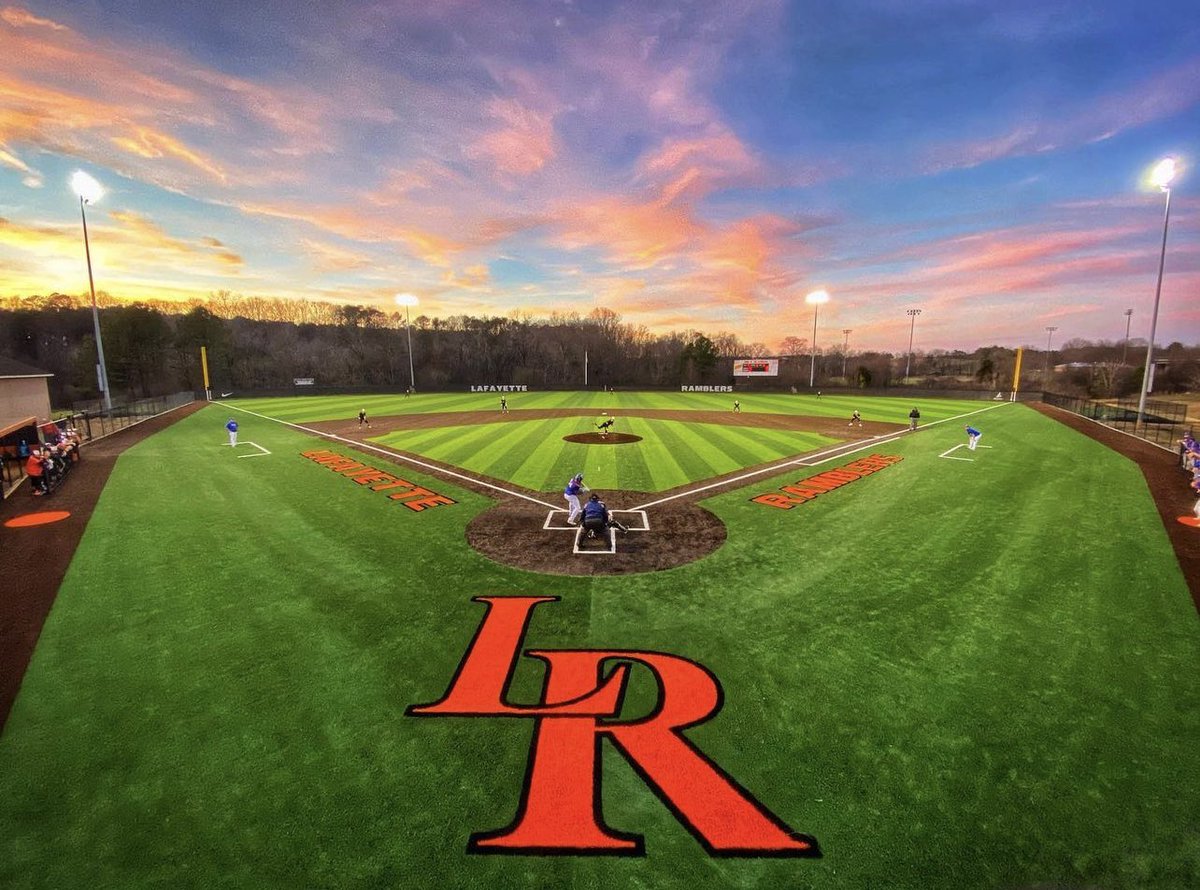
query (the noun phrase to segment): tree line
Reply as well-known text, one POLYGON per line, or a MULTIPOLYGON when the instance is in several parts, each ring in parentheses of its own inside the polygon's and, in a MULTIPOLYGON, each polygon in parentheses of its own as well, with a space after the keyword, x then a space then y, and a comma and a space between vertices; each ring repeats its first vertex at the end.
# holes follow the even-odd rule
MULTIPOLYGON (((199 347, 206 346, 212 389, 228 392, 295 389, 295 379, 311 379, 317 388, 371 388, 399 390, 414 383, 419 392, 488 384, 517 384, 535 388, 598 386, 628 388, 733 383, 732 360, 781 355, 779 378, 754 378, 753 384, 807 390, 811 376, 817 386, 885 387, 899 385, 950 388, 1010 389, 1016 350, 992 344, 970 352, 937 350, 913 354, 909 378, 904 377, 908 356, 868 351, 843 351, 841 344, 810 355, 805 337, 786 337, 775 352, 762 343, 744 343, 734 333, 689 331, 661 334, 625 322, 613 311, 599 307, 587 314, 565 313, 539 318, 521 313, 506 317, 414 317, 408 330, 403 314, 359 306, 238 296, 220 291, 209 300, 181 304, 162 301, 128 303, 97 294, 108 377, 114 401, 203 388, 199 347)), ((65 294, 0 299, 0 353, 53 374, 50 382, 52 401, 61 408, 99 398, 91 302, 65 294)), ((1045 388, 1097 397, 1122 396, 1139 390, 1145 345, 1074 340, 1048 354, 1026 349, 1021 388, 1045 388)), ((1156 380, 1156 392, 1200 387, 1200 348, 1173 343, 1158 354, 1171 362, 1156 380)))

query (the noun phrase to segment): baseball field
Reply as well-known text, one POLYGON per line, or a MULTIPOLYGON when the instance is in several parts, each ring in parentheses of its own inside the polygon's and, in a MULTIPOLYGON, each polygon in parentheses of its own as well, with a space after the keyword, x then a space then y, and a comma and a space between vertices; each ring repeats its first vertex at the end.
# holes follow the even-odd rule
POLYGON ((0 740, 0 887, 977 888, 1026 887, 1177 888, 1200 886, 1200 619, 1145 480, 1134 462, 1024 405, 986 401, 922 400, 920 428, 908 432, 909 401, 845 396, 741 395, 698 393, 510 393, 505 415, 495 393, 233 400, 196 411, 125 451, 116 462, 59 589, 0 740), (613 539, 617 553, 579 552, 561 489, 576 472, 632 530, 613 539), (629 441, 568 441, 595 433, 600 416, 629 441), (966 448, 965 424, 984 431, 976 450, 966 448), (232 416, 241 426, 233 448, 223 427, 232 416))

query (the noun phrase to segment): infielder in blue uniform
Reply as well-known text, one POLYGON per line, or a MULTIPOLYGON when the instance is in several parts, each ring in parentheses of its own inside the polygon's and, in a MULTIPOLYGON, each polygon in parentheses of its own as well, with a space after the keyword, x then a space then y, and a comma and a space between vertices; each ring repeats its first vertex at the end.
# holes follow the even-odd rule
POLYGON ((968 424, 965 428, 968 438, 968 446, 969 450, 975 450, 979 440, 982 435, 981 431, 969 425, 968 424))

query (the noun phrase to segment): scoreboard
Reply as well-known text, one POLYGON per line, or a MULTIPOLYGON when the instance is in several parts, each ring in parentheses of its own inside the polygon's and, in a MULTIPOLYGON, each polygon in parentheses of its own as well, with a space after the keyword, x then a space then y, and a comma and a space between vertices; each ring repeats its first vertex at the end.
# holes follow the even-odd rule
POLYGON ((779 359, 763 359, 738 359, 734 361, 733 372, 734 376, 778 376, 779 370, 779 359))

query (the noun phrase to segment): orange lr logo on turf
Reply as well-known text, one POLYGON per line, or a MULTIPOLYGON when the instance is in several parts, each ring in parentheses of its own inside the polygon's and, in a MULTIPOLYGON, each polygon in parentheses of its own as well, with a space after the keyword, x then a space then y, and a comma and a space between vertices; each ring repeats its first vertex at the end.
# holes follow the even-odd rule
POLYGON ((445 695, 435 703, 407 708, 411 716, 523 717, 535 720, 531 754, 517 817, 507 828, 471 835, 468 852, 485 853, 643 855, 643 837, 614 830, 604 824, 601 808, 601 741, 607 738, 712 856, 813 857, 821 855, 815 838, 793 831, 688 740, 682 731, 710 720, 721 709, 722 690, 715 676, 697 662, 665 653, 608 649, 523 651, 546 665, 543 701, 528 705, 509 704, 506 696, 533 609, 558 597, 477 597, 489 607, 445 695), (648 716, 625 722, 618 720, 633 663, 646 667, 655 675, 659 690, 657 705, 648 716))

